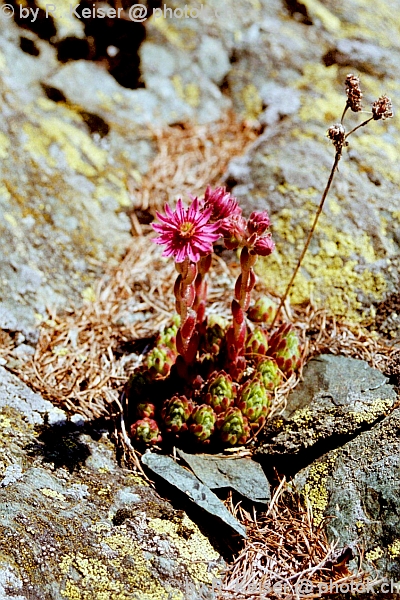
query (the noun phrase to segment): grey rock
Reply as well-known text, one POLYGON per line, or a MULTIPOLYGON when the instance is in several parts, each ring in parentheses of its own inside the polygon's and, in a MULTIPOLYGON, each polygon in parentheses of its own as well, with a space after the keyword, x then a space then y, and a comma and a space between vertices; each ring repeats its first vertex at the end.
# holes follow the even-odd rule
POLYGON ((218 85, 222 84, 223 80, 230 70, 231 67, 228 53, 221 40, 217 38, 213 38, 209 36, 203 36, 198 51, 198 59, 201 69, 209 79, 218 85))
POLYGON ((340 439, 344 440, 370 426, 387 415, 391 410, 397 398, 397 394, 384 375, 376 369, 372 369, 365 361, 335 355, 321 355, 308 363, 304 370, 302 382, 290 393, 285 412, 268 427, 265 434, 269 439, 257 449, 257 454, 272 456, 298 455, 304 451, 322 443, 333 445, 340 439))
POLYGON ((272 82, 268 82, 261 87, 260 91, 260 95, 267 108, 259 115, 259 120, 262 125, 273 125, 279 121, 282 117, 288 116, 296 113, 299 109, 301 104, 300 100, 300 96, 298 92, 289 87, 278 86, 272 82))
POLYGON ((64 71, 57 61, 55 48, 40 40, 34 40, 41 52, 38 58, 22 52, 19 46, 20 31, 12 22, 0 16, 1 90, 2 95, 0 137, 0 213, 2 245, 0 252, 0 327, 5 330, 22 332, 29 344, 37 341, 37 325, 46 312, 46 307, 63 307, 82 302, 82 293, 94 283, 103 272, 103 263, 115 261, 130 241, 130 221, 124 211, 131 203, 128 187, 132 173, 145 174, 153 153, 153 144, 136 117, 135 106, 149 112, 152 102, 146 90, 129 91, 119 87, 110 75, 92 63, 85 63, 86 85, 74 73, 81 68, 81 64, 66 65, 64 71), (70 84, 72 99, 66 103, 56 103, 49 100, 41 84, 51 81, 57 72, 67 88, 70 84), (79 105, 78 98, 72 94, 77 87, 87 100, 87 108, 79 105), (102 132, 92 131, 87 125, 94 118, 102 132), (138 99, 129 103, 121 91, 138 99), (89 105, 90 95, 95 99, 89 105))
POLYGON ((120 468, 115 459, 114 447, 105 432, 97 442, 72 423, 52 425, 46 424, 46 417, 56 410, 50 403, 32 392, 13 375, 0 368, 0 514, 1 540, 0 597, 5 600, 38 598, 60 600, 70 597, 85 597, 90 600, 106 597, 141 598, 144 590, 154 597, 167 600, 172 597, 206 598, 213 582, 219 582, 223 561, 194 523, 181 511, 176 511, 165 501, 136 473, 120 468))
POLYGON ((241 536, 246 538, 246 533, 245 529, 232 515, 225 507, 215 494, 211 492, 209 488, 203 484, 191 473, 176 463, 171 457, 147 452, 142 457, 142 461, 151 471, 182 492, 194 503, 207 512, 221 520, 241 536))
MULTIPOLYGON (((294 480, 294 484, 313 511, 315 521, 320 523, 325 515, 330 517, 325 526, 331 540, 338 540, 341 547, 348 545, 354 548, 356 555, 356 545, 365 549, 365 559, 363 567, 373 575, 398 581, 400 577, 399 559, 400 549, 400 486, 399 482, 400 466, 400 445, 399 441, 400 421, 400 410, 396 409, 380 423, 369 431, 363 433, 340 448, 328 453, 297 474, 294 480)), ((357 569, 355 562, 351 568, 357 569)))
POLYGON ((270 486, 261 466, 250 458, 231 457, 223 455, 189 454, 177 449, 178 454, 190 467, 196 476, 200 480, 211 489, 232 488, 251 501, 268 504, 271 499, 270 486))
POLYGON ((394 76, 394 74, 399 72, 399 64, 396 56, 391 49, 382 47, 376 44, 367 41, 354 39, 340 39, 337 43, 336 48, 330 52, 331 60, 340 65, 349 66, 354 70, 361 71, 372 75, 376 77, 388 76, 394 76))

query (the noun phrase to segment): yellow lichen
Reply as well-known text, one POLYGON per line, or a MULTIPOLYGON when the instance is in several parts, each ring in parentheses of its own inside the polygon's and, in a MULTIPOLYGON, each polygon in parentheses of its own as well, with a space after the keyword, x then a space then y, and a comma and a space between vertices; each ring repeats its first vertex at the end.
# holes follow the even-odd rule
POLYGON ((383 556, 384 554, 383 549, 378 546, 372 550, 368 551, 365 555, 365 557, 367 560, 372 562, 377 560, 383 556))
POLYGON ((159 32, 163 34, 167 41, 174 46, 183 50, 193 50, 196 46, 196 40, 194 31, 188 28, 177 28, 173 25, 170 18, 165 18, 157 13, 152 15, 149 20, 149 25, 155 27, 159 32))
POLYGON ((393 543, 388 546, 388 550, 391 557, 396 558, 398 558, 400 555, 400 537, 393 542, 393 543))
POLYGON ((112 558, 101 556, 90 556, 81 551, 64 555, 59 564, 60 571, 66 578, 62 595, 69 600, 130 600, 134 594, 140 593, 140 600, 168 600, 172 598, 176 600, 185 600, 182 593, 168 585, 162 586, 149 569, 147 563, 138 544, 121 532, 108 535, 110 528, 101 526, 91 530, 101 533, 105 531, 105 535, 98 538, 99 549, 105 544, 116 554, 112 558), (80 580, 75 574, 79 574, 80 580))
POLYGON ((1 132, 0 133, 0 158, 3 159, 7 158, 10 145, 10 142, 6 135, 1 132))
POLYGON ((337 17, 330 11, 320 2, 317 0, 302 0, 302 4, 306 6, 309 16, 314 19, 318 19, 323 25, 326 30, 332 33, 336 34, 340 31, 341 27, 341 23, 339 18, 337 17))
POLYGON ((141 486, 149 487, 149 485, 145 479, 141 476, 135 473, 131 473, 127 475, 125 480, 127 485, 129 484, 133 484, 141 486))
POLYGON ((177 550, 179 555, 179 562, 186 566, 192 578, 195 582, 211 584, 215 578, 219 577, 218 568, 208 571, 209 562, 217 560, 219 555, 213 548, 207 538, 203 536, 196 525, 184 514, 181 524, 176 523, 158 518, 151 519, 148 526, 160 533, 167 534, 169 540, 173 543, 177 550), (179 527, 187 528, 191 533, 187 540, 179 534, 179 527))
POLYGON ((70 168, 76 172, 88 176, 94 176, 101 169, 105 166, 107 158, 106 152, 98 148, 87 134, 79 128, 56 117, 53 117, 43 120, 36 125, 26 122, 23 126, 23 130, 27 137, 23 148, 33 157, 37 159, 43 157, 50 166, 58 166, 57 159, 50 154, 50 147, 55 143, 63 152, 66 160, 70 168))
POLYGON ((0 414, 0 427, 3 428, 7 428, 11 426, 12 424, 11 419, 5 415, 4 414, 0 414))
POLYGON ((370 405, 360 410, 353 411, 349 411, 349 415, 357 424, 366 423, 371 424, 379 417, 383 414, 392 406, 393 402, 391 399, 386 399, 376 398, 370 405))
MULTIPOLYGON (((364 317, 360 310, 361 304, 357 295, 362 292, 377 301, 381 300, 387 286, 383 275, 367 267, 383 256, 374 249, 370 236, 363 232, 357 235, 344 232, 334 225, 328 215, 322 214, 318 224, 313 251, 308 250, 291 292, 291 300, 294 305, 307 301, 311 297, 316 305, 327 307, 336 315, 343 315, 354 320, 359 320, 364 317), (365 266, 362 270, 355 269, 358 265, 357 255, 363 259, 365 266)), ((273 220, 273 232, 275 233, 276 251, 268 258, 259 262, 257 268, 259 274, 269 288, 280 294, 284 292, 309 230, 315 209, 315 205, 306 200, 300 208, 283 209, 273 220)), ((298 196, 304 195, 304 190, 298 189, 298 196)), ((307 195, 311 192, 306 190, 307 195)))
POLYGON ((191 83, 184 85, 181 75, 174 75, 172 78, 172 82, 176 91, 177 95, 183 100, 193 107, 199 106, 200 102, 200 90, 197 84, 191 83))
POLYGON ((245 109, 245 117, 252 120, 256 119, 262 111, 262 100, 257 88, 254 84, 247 84, 242 90, 241 94, 245 109))
POLYGON ((66 499, 64 495, 52 489, 48 488, 41 488, 40 490, 44 496, 54 499, 65 501, 66 499))
POLYGON ((307 478, 307 480, 302 491, 302 495, 306 503, 311 506, 314 522, 317 526, 321 523, 324 517, 324 514, 329 502, 329 493, 326 487, 326 483, 330 472, 331 472, 336 460, 337 451, 333 451, 329 457, 311 466, 307 478))

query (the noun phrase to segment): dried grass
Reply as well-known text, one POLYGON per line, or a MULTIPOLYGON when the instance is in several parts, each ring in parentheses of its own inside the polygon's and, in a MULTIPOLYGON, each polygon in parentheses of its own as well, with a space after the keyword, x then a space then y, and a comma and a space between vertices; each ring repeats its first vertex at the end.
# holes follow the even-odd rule
POLYGON ((349 556, 347 549, 338 553, 335 545, 329 542, 323 530, 324 522, 315 527, 311 512, 304 509, 299 497, 292 492, 287 493, 288 487, 283 478, 277 489, 266 512, 259 514, 246 512, 240 505, 235 507, 230 499, 230 509, 247 528, 248 538, 243 549, 232 564, 228 567, 223 584, 219 590, 219 600, 231 598, 251 600, 287 600, 319 598, 325 595, 323 590, 336 590, 336 586, 352 582, 362 583, 364 575, 362 571, 352 575, 345 566, 349 556))
POLYGON ((130 189, 134 208, 142 210, 161 209, 166 202, 175 200, 179 197, 187 198, 189 194, 201 196, 208 184, 213 186, 219 184, 232 158, 245 152, 248 145, 256 139, 257 133, 251 125, 237 119, 233 113, 228 113, 225 117, 216 123, 199 126, 185 124, 153 131, 157 147, 157 154, 146 176, 139 182, 131 181, 130 189))

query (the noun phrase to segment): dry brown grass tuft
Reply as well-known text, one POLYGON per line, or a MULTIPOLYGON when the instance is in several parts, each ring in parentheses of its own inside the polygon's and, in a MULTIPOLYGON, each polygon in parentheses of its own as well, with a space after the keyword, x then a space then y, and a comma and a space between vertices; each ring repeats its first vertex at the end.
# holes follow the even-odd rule
POLYGON ((247 528, 248 536, 243 549, 232 564, 228 567, 223 584, 219 591, 219 600, 234 598, 241 600, 290 600, 319 598, 325 595, 324 590, 336 590, 335 586, 352 582, 362 582, 364 575, 361 571, 355 575, 349 572, 346 564, 350 555, 348 549, 338 552, 334 544, 329 543, 323 529, 324 522, 317 527, 313 523, 312 514, 303 507, 299 497, 292 492, 287 494, 288 486, 283 479, 275 492, 267 512, 250 514, 240 506, 234 507, 231 502, 231 510, 247 528))
POLYGON ((131 181, 131 192, 134 209, 148 210, 161 209, 166 202, 175 200, 179 197, 187 198, 189 194, 202 196, 208 183, 213 186, 219 185, 232 157, 244 154, 248 145, 256 139, 258 133, 249 125, 239 120, 232 112, 218 122, 201 126, 188 124, 156 130, 154 134, 158 152, 149 171, 140 182, 131 181))

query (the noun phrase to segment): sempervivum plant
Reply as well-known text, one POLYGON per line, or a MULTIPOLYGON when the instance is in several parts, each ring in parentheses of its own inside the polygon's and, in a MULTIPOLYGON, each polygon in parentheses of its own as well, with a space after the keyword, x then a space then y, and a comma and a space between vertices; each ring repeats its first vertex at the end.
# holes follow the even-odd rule
POLYGON ((247 419, 238 407, 232 407, 220 415, 217 421, 217 426, 221 439, 223 442, 232 446, 245 444, 248 440, 250 436, 250 427, 247 419))
MULTIPOLYGON (((188 207, 179 198, 174 211, 167 204, 164 214, 156 213, 160 222, 153 226, 159 236, 153 241, 164 246, 163 255, 174 259, 177 275, 174 287, 176 314, 172 323, 159 333, 154 344, 125 386, 123 394, 128 416, 137 419, 131 427, 131 437, 139 443, 154 444, 167 434, 207 444, 214 440, 217 445, 244 444, 250 438, 251 429, 258 429, 267 415, 270 399, 268 391, 280 383, 280 372, 271 354, 267 363, 266 354, 270 354, 268 332, 260 326, 249 326, 247 318, 264 325, 270 323, 274 313, 274 303, 267 298, 260 298, 250 310, 250 297, 256 281, 254 269, 258 256, 268 256, 275 248, 269 231, 270 221, 266 212, 253 212, 248 219, 244 218, 237 202, 225 188, 208 188, 203 199, 193 198, 188 207), (240 252, 240 273, 235 282, 231 307, 231 320, 218 314, 206 315, 208 274, 212 264, 213 245, 220 237, 225 247, 240 252)), ((272 349, 277 355, 276 361, 282 359, 282 344, 276 343, 272 349)), ((290 335, 284 344, 294 346, 290 335)))
POLYGON ((217 315, 211 315, 208 319, 207 327, 204 336, 203 344, 202 348, 204 352, 216 356, 219 352, 225 336, 228 325, 227 319, 224 318, 217 315))
POLYGON ((251 354, 265 355, 268 347, 268 341, 266 333, 260 327, 256 327, 252 333, 247 337, 246 342, 245 349, 246 347, 246 353, 251 354))
POLYGON ((165 426, 167 432, 177 433, 182 432, 187 430, 187 423, 193 411, 193 403, 184 396, 175 396, 165 402, 161 412, 161 418, 165 426))
POLYGON ((264 386, 261 374, 257 372, 253 377, 243 385, 239 391, 236 405, 249 422, 252 428, 257 428, 264 423, 265 419, 271 399, 264 386))
POLYGON ((291 374, 299 369, 301 362, 301 356, 299 339, 293 328, 290 324, 283 324, 278 329, 269 339, 269 347, 267 351, 268 356, 274 358, 279 368, 289 377, 291 374))
POLYGON ((171 349, 167 346, 156 346, 148 355, 145 363, 151 374, 164 376, 168 375, 172 366, 175 362, 177 354, 171 349))
POLYGON ((146 417, 139 420, 132 424, 130 432, 133 439, 138 442, 144 444, 154 444, 158 443, 162 441, 160 430, 157 422, 153 419, 146 417))
POLYGON ((255 323, 272 323, 276 313, 276 305, 271 299, 266 296, 261 296, 255 303, 252 307, 248 310, 247 315, 250 320, 255 323))
POLYGON ((153 418, 156 410, 155 405, 149 402, 142 402, 138 404, 137 404, 136 408, 137 416, 140 418, 153 418))
POLYGON ((196 407, 193 411, 191 417, 190 431, 199 442, 209 442, 210 438, 214 431, 217 417, 211 406, 204 404, 196 407))
POLYGON ((132 374, 129 378, 124 387, 124 393, 127 397, 128 401, 133 398, 142 399, 146 397, 146 393, 150 386, 153 378, 146 367, 140 366, 132 374))
POLYGON ((282 380, 282 373, 274 359, 266 357, 259 360, 257 364, 256 370, 261 376, 263 384, 266 390, 272 391, 279 386, 282 380))
POLYGON ((230 376, 224 370, 219 372, 214 372, 211 376, 204 399, 207 404, 211 406, 214 411, 217 415, 223 412, 233 404, 235 396, 235 387, 230 376))

